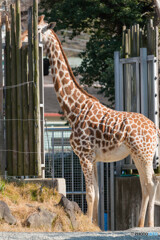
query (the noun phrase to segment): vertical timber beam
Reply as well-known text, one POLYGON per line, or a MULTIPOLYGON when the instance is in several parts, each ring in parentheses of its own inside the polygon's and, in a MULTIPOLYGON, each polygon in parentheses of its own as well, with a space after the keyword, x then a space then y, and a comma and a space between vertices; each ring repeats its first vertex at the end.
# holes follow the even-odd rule
MULTIPOLYGON (((11 43, 11 85, 16 85, 16 57, 15 40, 15 10, 13 7, 13 5, 11 5, 11 43)), ((15 120, 13 120, 11 121, 12 125, 12 161, 13 161, 12 165, 13 169, 12 174, 13 176, 17 176, 17 138, 17 124, 15 120)), ((17 119, 17 110, 16 105, 17 107, 17 101, 15 96, 17 95, 17 90, 16 88, 12 88, 11 94, 12 108, 12 119, 17 119)))
MULTIPOLYGON (((22 113, 22 95, 21 93, 22 89, 19 85, 19 87, 17 87, 17 127, 18 133, 17 131, 18 139, 17 138, 18 143, 18 176, 20 176, 24 175, 24 164, 23 147, 23 140, 22 142, 23 135, 23 131, 22 118, 23 120, 22 113)), ((16 0, 16 60, 17 66, 16 64, 17 78, 17 85, 21 83, 21 17, 20 4, 20 0, 16 0)))
MULTIPOLYGON (((29 175, 31 176, 35 175, 35 145, 34 138, 35 140, 34 133, 34 108, 33 87, 33 83, 30 83, 29 86, 29 125, 29 150, 30 154, 29 158, 30 162, 29 167, 29 175)), ((29 70, 28 81, 31 82, 33 81, 33 53, 32 48, 33 50, 32 30, 32 7, 29 8, 28 17, 28 64, 29 70)))
POLYGON ((38 33, 38 0, 34 0, 33 3, 33 35, 34 33, 33 42, 34 60, 34 108, 35 126, 35 144, 36 142, 35 149, 35 174, 39 176, 41 176, 41 155, 40 128, 40 110, 39 91, 39 52, 38 33))
MULTIPOLYGON (((23 125, 23 133, 24 151, 24 176, 26 176, 30 175, 29 172, 29 136, 29 131, 27 117, 28 119, 28 85, 24 84, 26 85, 22 86, 22 92, 23 114, 23 120, 24 118, 23 125)), ((28 68, 27 59, 27 49, 26 47, 22 47, 21 54, 21 60, 22 68, 21 66, 22 72, 22 83, 27 83, 28 81, 28 68)))
MULTIPOLYGON (((12 149, 12 122, 9 120, 12 119, 12 108, 11 93, 11 89, 7 89, 6 91, 6 95, 5 118, 7 119, 6 124, 6 149, 12 149)), ((11 86, 11 69, 10 46, 10 37, 9 20, 7 14, 6 16, 6 38, 5 59, 5 64, 6 72, 5 70, 6 77, 5 86, 11 86)), ((12 153, 13 152, 9 151, 7 153, 7 168, 9 177, 11 174, 12 176, 12 168, 13 170, 12 161, 12 153)))
MULTIPOLYGON (((3 149, 4 143, 4 129, 3 112, 3 80, 2 63, 2 27, 1 14, 0 17, 0 89, 1 87, 0 92, 0 148, 3 149)), ((2 151, 0 153, 0 175, 4 175, 5 169, 5 165, 6 163, 4 162, 5 158, 4 160, 4 155, 2 151)))

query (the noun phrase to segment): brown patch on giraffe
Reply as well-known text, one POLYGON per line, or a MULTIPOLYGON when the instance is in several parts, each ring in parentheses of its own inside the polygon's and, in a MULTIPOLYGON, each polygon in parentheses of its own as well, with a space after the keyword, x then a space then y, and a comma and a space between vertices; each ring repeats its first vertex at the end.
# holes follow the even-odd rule
POLYGON ((135 140, 134 138, 130 137, 129 140, 132 144, 135 140))
POLYGON ((58 100, 61 104, 62 100, 60 97, 57 97, 58 100))
POLYGON ((89 149, 83 147, 82 150, 84 152, 89 152, 89 149))
POLYGON ((55 56, 58 57, 58 53, 59 52, 55 51, 55 56))
POLYGON ((115 134, 116 139, 119 140, 121 139, 122 135, 122 133, 118 132, 115 134))
POLYGON ((59 70, 61 66, 61 63, 58 59, 57 62, 57 66, 59 70))
POLYGON ((63 89, 62 88, 60 92, 59 92, 62 98, 64 98, 65 94, 63 89))
POLYGON ((63 71, 67 71, 67 67, 63 64, 62 65, 62 69, 63 71))
POLYGON ((65 78, 62 79, 62 84, 64 85, 69 83, 69 80, 65 78))
POLYGON ((74 142, 71 143, 73 149, 75 149, 76 146, 74 142))
POLYGON ((96 139, 96 143, 100 148, 101 144, 101 141, 96 139))
POLYGON ((129 132, 131 131, 131 127, 130 126, 126 126, 126 131, 129 132))
POLYGON ((79 97, 79 102, 81 103, 85 101, 86 97, 85 99, 84 95, 81 95, 80 99, 79 97))
POLYGON ((52 64, 52 60, 49 60, 50 67, 52 64))
POLYGON ((74 103, 73 99, 70 97, 69 96, 68 101, 70 104, 74 103))
POLYGON ((98 121, 96 117, 94 116, 90 118, 92 122, 96 122, 97 124, 98 121))
POLYGON ((108 150, 113 151, 111 150, 115 149, 115 146, 112 146, 108 148, 110 149, 108 150))
POLYGON ((107 149, 104 149, 102 150, 104 154, 105 153, 107 152, 107 149))
POLYGON ((74 142, 78 145, 80 145, 80 140, 78 139, 74 139, 74 142))
POLYGON ((85 131, 86 134, 91 136, 92 135, 93 137, 94 133, 93 131, 94 130, 87 128, 85 131))
POLYGON ((62 54, 63 53, 60 53, 59 58, 61 61, 62 62, 64 62, 64 58, 62 54))
POLYGON ((97 138, 101 139, 102 137, 101 133, 98 129, 96 132, 96 138, 97 138))
POLYGON ((72 122, 74 122, 76 118, 77 117, 73 114, 71 115, 69 116, 71 117, 69 117, 72 122))
POLYGON ((64 89, 67 95, 70 95, 71 93, 71 87, 69 86, 67 87, 64 88, 64 89))
POLYGON ((78 135, 81 136, 83 133, 80 128, 77 130, 78 135))
POLYGON ((135 137, 137 132, 135 131, 137 130, 134 130, 129 134, 133 137, 135 137))
POLYGON ((61 78, 62 78, 64 74, 61 70, 59 73, 60 77, 61 78))
POLYGON ((56 79, 56 82, 54 86, 56 91, 58 92, 59 88, 60 88, 60 84, 58 79, 56 79))
POLYGON ((54 45, 52 45, 52 49, 51 49, 54 53, 54 45))
POLYGON ((48 57, 51 58, 51 53, 49 53, 48 57))
MULTIPOLYGON (((49 47, 48 49, 47 47, 47 55, 49 55, 50 51, 49 47)), ((51 57, 51 54, 50 55, 51 57)))
POLYGON ((57 68, 55 66, 55 74, 59 73, 58 72, 57 68))
POLYGON ((78 146, 77 151, 81 151, 81 149, 83 148, 79 147, 78 146))
MULTIPOLYGON (((54 70, 55 69, 51 68, 51 74, 54 74, 54 70)), ((53 79, 55 79, 54 76, 53 79)))

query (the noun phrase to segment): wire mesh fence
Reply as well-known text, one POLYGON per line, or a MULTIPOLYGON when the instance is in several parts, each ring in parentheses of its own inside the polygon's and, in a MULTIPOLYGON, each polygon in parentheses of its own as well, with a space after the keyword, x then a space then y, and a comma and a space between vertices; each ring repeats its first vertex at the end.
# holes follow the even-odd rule
POLYGON ((86 212, 87 206, 86 202, 85 189, 85 182, 83 172, 82 172, 79 159, 75 154, 72 149, 70 145, 69 138, 70 138, 71 130, 70 128, 47 128, 46 126, 45 131, 45 138, 44 136, 45 144, 45 177, 48 178, 65 178, 66 182, 66 186, 67 196, 70 200, 75 201, 76 201, 81 208, 83 212, 86 212))

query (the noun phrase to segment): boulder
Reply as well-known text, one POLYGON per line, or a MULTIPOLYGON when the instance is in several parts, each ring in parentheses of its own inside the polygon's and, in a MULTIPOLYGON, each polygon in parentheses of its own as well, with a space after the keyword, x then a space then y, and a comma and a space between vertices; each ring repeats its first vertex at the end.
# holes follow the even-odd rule
POLYGON ((17 221, 15 217, 12 215, 8 206, 4 201, 0 201, 0 219, 3 219, 8 223, 12 225, 16 224, 17 221))
POLYGON ((31 228, 42 228, 40 227, 47 228, 51 228, 52 226, 53 221, 56 219, 57 215, 56 213, 53 213, 45 209, 39 208, 38 207, 38 212, 31 214, 27 219, 25 223, 25 225, 31 228))
POLYGON ((65 211, 69 217, 71 221, 73 227, 75 230, 78 226, 78 223, 76 219, 75 212, 80 213, 81 213, 81 210, 76 202, 68 200, 65 196, 62 195, 62 197, 59 203, 59 205, 63 206, 65 211))

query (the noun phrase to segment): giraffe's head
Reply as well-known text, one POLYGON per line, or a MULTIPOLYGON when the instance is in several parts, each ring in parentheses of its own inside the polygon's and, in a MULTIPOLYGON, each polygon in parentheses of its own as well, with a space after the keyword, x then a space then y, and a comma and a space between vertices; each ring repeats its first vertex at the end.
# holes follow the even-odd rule
POLYGON ((50 30, 54 28, 56 24, 55 22, 48 23, 44 21, 44 17, 46 16, 42 15, 40 17, 39 15, 38 22, 38 32, 41 33, 42 33, 42 39, 44 43, 46 42, 50 33, 50 30))

